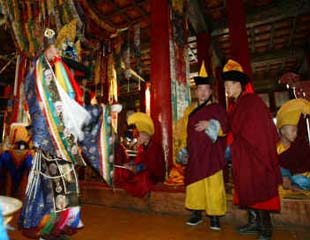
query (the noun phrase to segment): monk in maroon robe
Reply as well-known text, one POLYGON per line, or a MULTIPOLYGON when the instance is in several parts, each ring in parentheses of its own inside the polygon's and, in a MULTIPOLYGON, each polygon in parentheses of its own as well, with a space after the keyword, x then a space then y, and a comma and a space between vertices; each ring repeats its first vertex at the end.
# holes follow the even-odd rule
MULTIPOLYGON (((306 120, 302 117, 301 117, 298 123, 298 134, 295 140, 291 145, 290 148, 279 155, 280 161, 280 166, 284 168, 289 170, 292 174, 298 174, 310 171, 310 147, 308 142, 307 141, 307 137, 306 135, 307 131, 306 120)), ((309 119, 309 114, 308 117, 309 119)))
POLYGON ((123 188, 127 191, 133 196, 138 197, 144 197, 147 193, 151 191, 154 185, 165 180, 165 163, 163 150, 161 146, 152 141, 145 145, 139 146, 137 155, 133 162, 126 165, 131 169, 128 175, 127 179, 122 184, 123 188))
POLYGON ((226 135, 228 128, 227 114, 224 107, 214 101, 212 97, 212 88, 211 79, 209 78, 203 60, 200 71, 199 76, 194 77, 195 85, 195 94, 197 98, 196 108, 194 108, 188 116, 187 127, 187 137, 186 148, 182 148, 177 158, 182 159, 182 154, 186 164, 186 157, 188 160, 185 170, 185 178, 186 190, 185 207, 192 212, 191 216, 185 224, 195 226, 201 223, 203 219, 202 215, 203 211, 210 219, 209 229, 218 231, 221 230, 220 221, 219 217, 225 215, 226 211, 226 196, 224 180, 222 171, 226 164, 224 157, 224 153, 226 144, 226 135))
POLYGON ((118 179, 118 184, 122 187, 127 191, 133 196, 138 197, 144 197, 147 193, 151 191, 154 185, 165 180, 165 175, 166 171, 164 153, 163 148, 152 140, 152 136, 154 133, 154 127, 152 119, 144 113, 139 112, 131 115, 128 119, 128 125, 134 125, 138 131, 137 142, 139 146, 137 155, 134 160, 122 165, 128 169, 119 168, 117 169, 118 173, 118 177, 121 176, 121 179, 118 179), (121 170, 124 173, 120 173, 121 170))
POLYGON ((220 123, 221 128, 223 132, 227 132, 227 118, 225 110, 222 106, 217 103, 209 103, 211 104, 204 103, 198 107, 190 114, 188 123, 187 132, 187 148, 191 161, 189 161, 186 167, 185 178, 185 184, 188 185, 195 182, 210 176, 217 172, 225 167, 226 163, 224 156, 224 152, 226 144, 226 137, 221 137, 217 138, 216 142, 213 142, 209 136, 204 132, 200 132, 195 129, 195 125, 202 119, 206 120, 215 119, 220 123))
POLYGON ((241 66, 233 60, 229 60, 229 62, 225 65, 222 77, 225 82, 225 90, 228 96, 234 99, 234 106, 229 113, 229 117, 230 129, 234 139, 230 145, 233 172, 235 195, 235 203, 243 207, 254 209, 257 217, 255 222, 249 216, 249 224, 237 230, 241 233, 259 233, 259 239, 271 239, 272 233, 272 228, 270 215, 270 211, 280 211, 280 203, 278 187, 281 183, 281 178, 280 169, 276 146, 278 139, 277 131, 272 119, 271 115, 262 100, 255 94, 244 91, 245 87, 249 82, 248 76, 244 74, 241 66))

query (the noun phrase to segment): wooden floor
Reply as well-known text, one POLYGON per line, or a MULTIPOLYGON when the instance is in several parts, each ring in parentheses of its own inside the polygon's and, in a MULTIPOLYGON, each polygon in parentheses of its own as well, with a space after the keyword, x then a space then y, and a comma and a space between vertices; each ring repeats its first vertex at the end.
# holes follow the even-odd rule
MULTIPOLYGON (((108 240, 191 240, 211 240, 222 239, 237 240, 256 239, 256 235, 241 236, 233 230, 240 223, 222 223, 222 231, 217 232, 208 229, 208 218, 202 224, 195 227, 185 225, 188 216, 172 215, 166 215, 150 213, 121 209, 92 205, 82 205, 82 219, 84 223, 84 228, 78 231, 79 232, 70 238, 73 240, 97 240, 101 239, 108 240)), ((273 240, 286 240, 291 239, 306 240, 310 240, 310 229, 297 227, 287 226, 286 227, 276 228, 274 232, 273 240)), ((8 232, 11 240, 22 240, 27 238, 23 237, 18 230, 8 232)), ((11 223, 13 227, 17 225, 15 217, 11 223)))

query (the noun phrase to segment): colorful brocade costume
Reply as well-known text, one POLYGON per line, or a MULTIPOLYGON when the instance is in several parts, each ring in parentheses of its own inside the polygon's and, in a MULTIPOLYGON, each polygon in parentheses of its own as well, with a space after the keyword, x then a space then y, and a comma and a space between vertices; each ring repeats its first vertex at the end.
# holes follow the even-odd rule
POLYGON ((71 234, 77 228, 82 226, 80 219, 79 194, 79 189, 77 177, 73 164, 85 165, 78 147, 78 140, 82 140, 85 137, 81 127, 90 120, 90 115, 78 102, 74 100, 76 91, 74 89, 77 85, 69 74, 67 66, 63 64, 60 58, 56 58, 52 67, 43 54, 35 61, 35 67, 28 75, 26 79, 25 88, 32 124, 33 138, 33 145, 36 150, 34 155, 32 168, 30 172, 23 207, 19 219, 19 226, 23 231, 24 235, 29 237, 50 236, 57 236, 62 233, 67 234, 71 234))

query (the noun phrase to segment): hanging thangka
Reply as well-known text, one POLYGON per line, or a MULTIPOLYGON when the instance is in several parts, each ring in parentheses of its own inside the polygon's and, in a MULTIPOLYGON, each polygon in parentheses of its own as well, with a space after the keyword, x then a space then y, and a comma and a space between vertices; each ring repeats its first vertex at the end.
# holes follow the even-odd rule
POLYGON ((190 89, 189 74, 188 53, 187 44, 188 31, 186 23, 185 5, 187 1, 173 0, 170 14, 171 22, 169 32, 170 40, 169 38, 170 56, 171 79, 172 85, 171 87, 172 91, 172 106, 173 112, 172 114, 174 122, 178 120, 182 116, 185 109, 190 103, 190 89))
POLYGON ((0 6, 2 13, 6 16, 11 30, 14 37, 15 44, 18 50, 29 57, 35 56, 41 49, 43 40, 42 33, 47 26, 54 25, 59 32, 60 28, 75 18, 78 22, 78 26, 81 28, 82 24, 73 0, 61 1, 40 1, 18 0, 20 1, 12 0, 5 0, 7 1, 0 0, 0 6))
POLYGON ((16 62, 16 67, 15 71, 16 75, 15 74, 14 89, 13 94, 14 98, 14 102, 12 112, 11 123, 17 122, 22 123, 28 123, 29 121, 28 117, 26 113, 27 108, 25 99, 24 86, 24 78, 28 65, 28 61, 25 55, 21 54, 20 53, 17 57, 16 62))
MULTIPOLYGON (((172 7, 170 13, 171 22, 169 32, 170 39, 169 40, 170 53, 171 87, 172 107, 173 129, 175 129, 175 125, 177 121, 181 118, 186 107, 190 104, 191 98, 190 93, 189 70, 188 53, 187 44, 188 31, 186 22, 187 18, 187 14, 185 12, 187 1, 179 0, 172 0, 172 7)), ((173 155, 176 155, 175 151, 176 147, 175 145, 173 155)), ((173 136, 175 135, 173 132, 173 136)))
POLYGON ((140 45, 141 43, 140 39, 141 35, 141 31, 140 24, 138 23, 133 26, 134 30, 134 58, 135 58, 137 63, 136 66, 136 70, 140 75, 141 73, 141 49, 140 45))

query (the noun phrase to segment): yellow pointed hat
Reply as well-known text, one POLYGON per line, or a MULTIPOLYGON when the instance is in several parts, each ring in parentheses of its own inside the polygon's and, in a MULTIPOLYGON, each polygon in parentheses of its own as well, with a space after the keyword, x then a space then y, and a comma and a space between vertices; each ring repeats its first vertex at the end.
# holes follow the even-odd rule
POLYGON ((200 77, 208 77, 208 76, 205 66, 204 60, 203 59, 201 66, 199 74, 200 77))
POLYGON ((204 60, 203 59, 201 66, 200 71, 198 76, 194 77, 195 84, 196 86, 199 85, 207 84, 211 84, 210 79, 208 76, 205 66, 204 60))
POLYGON ((239 82, 244 85, 249 82, 249 78, 244 72, 242 67, 238 62, 231 59, 229 59, 223 68, 222 79, 225 81, 235 81, 239 82))
POLYGON ((276 118, 277 118, 277 128, 279 129, 284 126, 287 125, 297 125, 299 121, 301 114, 310 114, 310 102, 305 99, 296 99, 290 100, 283 104, 279 110, 278 110, 276 118))
POLYGON ((223 71, 223 72, 234 71, 236 71, 243 72, 243 68, 242 67, 238 62, 231 59, 230 58, 224 66, 223 71))
POLYGON ((130 115, 127 120, 128 125, 130 125, 134 124, 140 133, 141 132, 145 132, 152 136, 152 134, 153 136, 155 131, 154 129, 154 125, 153 120, 146 114, 141 112, 137 112, 130 115))

